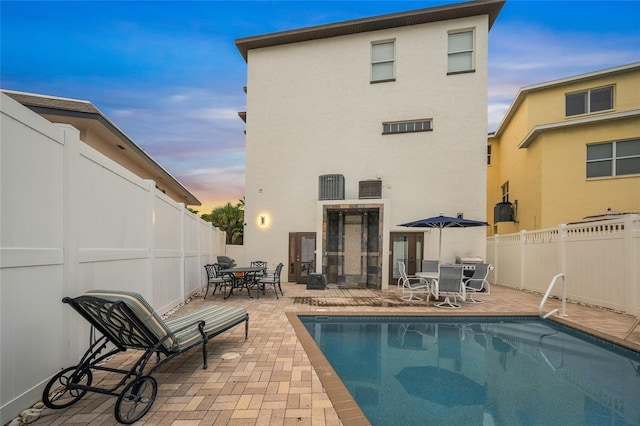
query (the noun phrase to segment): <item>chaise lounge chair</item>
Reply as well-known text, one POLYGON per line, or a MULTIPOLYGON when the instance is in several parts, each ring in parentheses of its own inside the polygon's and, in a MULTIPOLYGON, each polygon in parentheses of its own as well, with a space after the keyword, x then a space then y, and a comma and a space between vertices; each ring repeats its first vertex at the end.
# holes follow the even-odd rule
POLYGON ((116 421, 130 425, 143 417, 151 407, 157 394, 157 381, 150 375, 165 362, 197 346, 202 343, 203 369, 207 369, 207 343, 209 339, 245 321, 245 341, 248 336, 248 314, 245 308, 237 307, 209 306, 164 321, 140 295, 135 292, 94 290, 75 298, 66 297, 61 301, 68 304, 90 323, 93 331, 97 330, 102 336, 91 339, 90 346, 77 365, 61 370, 46 385, 43 392, 43 401, 46 406, 53 409, 65 408, 77 402, 89 391, 118 397, 114 407, 116 421), (127 349, 140 350, 142 354, 129 370, 108 367, 102 365, 106 359, 127 349), (93 371, 99 371, 122 374, 122 378, 116 383, 108 381, 108 387, 92 386, 93 371), (155 362, 147 366, 153 355, 157 354, 155 362))

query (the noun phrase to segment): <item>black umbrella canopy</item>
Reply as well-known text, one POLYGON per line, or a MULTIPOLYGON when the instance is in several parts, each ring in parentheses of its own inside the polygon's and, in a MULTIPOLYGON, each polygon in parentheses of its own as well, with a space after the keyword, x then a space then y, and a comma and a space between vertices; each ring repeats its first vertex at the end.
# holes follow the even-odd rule
POLYGON ((439 259, 441 256, 442 230, 445 228, 459 227, 464 228, 469 227, 488 226, 487 222, 473 220, 455 217, 452 217, 441 215, 433 217, 427 218, 405 223, 397 226, 427 228, 436 228, 440 230, 439 235, 439 259))
POLYGON ((433 366, 413 366, 403 368, 395 377, 409 394, 446 406, 471 405, 480 405, 485 403, 486 399, 486 387, 461 374, 433 366))

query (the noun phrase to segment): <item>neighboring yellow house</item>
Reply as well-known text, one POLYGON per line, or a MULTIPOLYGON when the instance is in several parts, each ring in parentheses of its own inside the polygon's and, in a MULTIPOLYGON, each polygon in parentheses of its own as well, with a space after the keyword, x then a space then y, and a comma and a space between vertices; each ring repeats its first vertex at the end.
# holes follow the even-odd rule
POLYGON ((494 225, 488 228, 489 235, 502 234, 553 227, 559 224, 579 221, 585 217, 604 213, 608 210, 619 212, 640 212, 640 62, 631 64, 522 88, 497 129, 488 139, 487 218, 494 225))

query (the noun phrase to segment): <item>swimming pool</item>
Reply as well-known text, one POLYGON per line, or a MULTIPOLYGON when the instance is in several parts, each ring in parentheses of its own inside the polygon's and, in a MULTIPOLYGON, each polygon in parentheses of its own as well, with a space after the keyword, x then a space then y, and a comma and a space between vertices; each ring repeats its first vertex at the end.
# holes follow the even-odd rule
POLYGON ((299 315, 300 320, 366 416, 372 425, 598 425, 640 425, 640 354, 551 321, 530 317, 417 317, 325 316, 299 315))

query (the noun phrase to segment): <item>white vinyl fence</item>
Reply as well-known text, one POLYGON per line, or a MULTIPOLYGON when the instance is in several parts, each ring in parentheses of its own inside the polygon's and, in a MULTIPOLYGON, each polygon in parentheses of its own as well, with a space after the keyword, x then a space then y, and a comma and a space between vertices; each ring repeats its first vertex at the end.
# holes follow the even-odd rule
POLYGON ((155 182, 139 178, 82 142, 78 130, 66 125, 54 125, 0 93, 0 382, 0 423, 4 424, 41 398, 42 389, 50 377, 62 368, 74 364, 88 346, 88 326, 75 311, 60 302, 64 296, 76 296, 90 289, 124 289, 141 293, 160 314, 168 311, 202 288, 207 281, 203 265, 215 261, 216 255, 225 254, 225 234, 201 219, 156 189, 155 182))
MULTIPOLYGON (((620 218, 572 225, 561 225, 555 228, 489 237, 487 243, 487 262, 495 266, 489 278, 491 282, 510 287, 544 293, 555 275, 565 273, 568 299, 575 301, 607 308, 634 315, 640 313, 640 216, 628 215, 620 218)), ((561 296, 558 286, 551 295, 561 296)))

